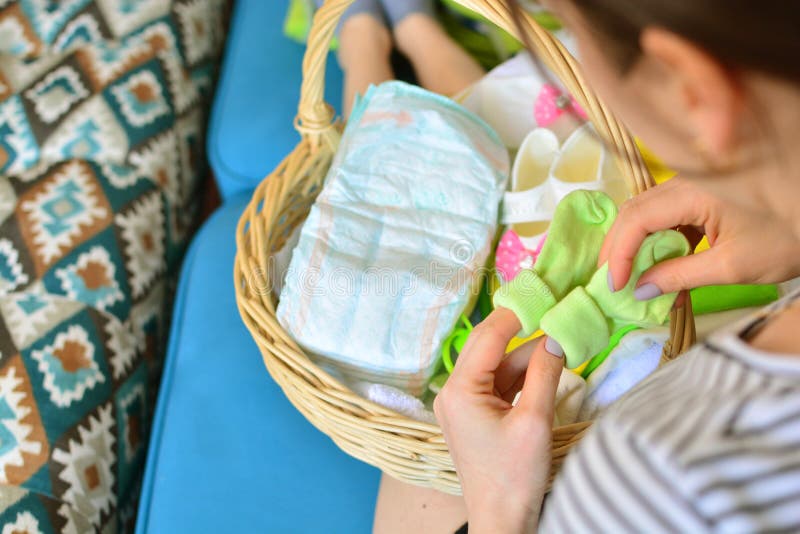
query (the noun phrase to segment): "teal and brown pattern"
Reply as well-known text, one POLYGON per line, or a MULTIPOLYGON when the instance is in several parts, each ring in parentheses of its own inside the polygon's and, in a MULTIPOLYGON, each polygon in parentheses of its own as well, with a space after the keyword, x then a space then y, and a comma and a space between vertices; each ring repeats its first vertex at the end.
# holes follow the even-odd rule
POLYGON ((179 262, 197 220, 199 185, 205 171, 202 132, 224 34, 225 0, 0 0, 0 524, 19 532, 131 531, 135 518, 136 505, 166 331, 166 317, 179 262))

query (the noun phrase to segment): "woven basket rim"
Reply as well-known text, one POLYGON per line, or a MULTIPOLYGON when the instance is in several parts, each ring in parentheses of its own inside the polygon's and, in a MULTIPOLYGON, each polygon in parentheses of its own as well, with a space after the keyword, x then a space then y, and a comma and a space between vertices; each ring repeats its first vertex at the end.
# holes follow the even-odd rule
MULTIPOLYGON (((322 183, 340 138, 342 125, 335 120, 333 108, 324 101, 324 76, 329 44, 339 17, 353 0, 327 0, 314 16, 303 65, 303 82, 295 127, 302 136, 298 145, 256 189, 238 224, 236 233, 237 249, 233 270, 236 299, 240 315, 257 344, 268 371, 295 407, 315 426, 330 437, 345 452, 403 481, 453 494, 460 494, 460 485, 440 429, 437 425, 416 421, 357 395, 315 363, 281 327, 275 316, 276 302, 270 289, 271 255, 280 247, 293 226, 301 223, 322 183)), ((632 193, 636 194, 654 185, 631 135, 596 97, 585 81, 578 65, 558 40, 527 16, 521 28, 517 28, 506 5, 500 0, 456 0, 519 38, 522 30, 542 61, 561 81, 587 113, 600 136, 617 147, 618 162, 632 193)), ((690 305, 671 313, 670 340, 665 344, 664 360, 672 359, 694 343, 695 329, 690 305)), ((567 454, 584 435, 591 423, 582 422, 554 428, 552 480, 567 454)))

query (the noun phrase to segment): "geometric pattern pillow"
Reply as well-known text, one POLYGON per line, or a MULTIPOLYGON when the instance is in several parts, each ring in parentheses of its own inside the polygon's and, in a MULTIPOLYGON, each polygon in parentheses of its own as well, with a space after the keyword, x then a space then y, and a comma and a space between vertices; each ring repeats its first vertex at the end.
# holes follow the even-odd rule
POLYGON ((224 35, 225 0, 22 0, 14 2, 0 0, 0 522, 4 532, 130 531, 133 527, 152 411, 162 363, 172 292, 180 261, 196 224, 199 190, 206 171, 204 151, 205 121, 224 35))

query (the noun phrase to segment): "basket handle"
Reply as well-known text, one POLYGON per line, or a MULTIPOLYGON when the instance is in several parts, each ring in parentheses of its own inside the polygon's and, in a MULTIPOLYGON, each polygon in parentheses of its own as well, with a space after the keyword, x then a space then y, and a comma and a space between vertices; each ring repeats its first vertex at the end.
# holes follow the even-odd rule
POLYGON ((325 0, 323 4, 314 14, 302 65, 303 75, 298 113, 295 119, 295 128, 301 136, 311 141, 313 147, 317 147, 322 140, 333 150, 338 146, 339 132, 334 126, 335 111, 324 99, 326 63, 335 29, 344 12, 354 0, 325 0))

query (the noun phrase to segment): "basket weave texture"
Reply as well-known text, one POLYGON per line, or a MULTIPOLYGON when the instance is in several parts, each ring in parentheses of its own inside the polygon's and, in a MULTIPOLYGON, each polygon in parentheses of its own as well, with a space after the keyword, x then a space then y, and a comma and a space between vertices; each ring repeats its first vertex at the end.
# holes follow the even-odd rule
MULTIPOLYGON (((237 251, 234 268, 234 281, 238 308, 244 322, 258 345, 268 371, 297 409, 315 426, 330 437, 344 451, 402 481, 452 494, 461 494, 460 484, 439 426, 416 421, 360 397, 317 366, 283 329, 276 319, 276 301, 269 282, 274 280, 272 255, 282 247, 291 230, 303 222, 320 189, 340 139, 342 126, 323 97, 325 64, 336 24, 352 0, 327 0, 315 15, 303 64, 303 81, 295 127, 301 135, 300 143, 257 188, 237 227, 237 251)), ((617 160, 632 193, 636 194, 653 187, 654 183, 630 134, 589 88, 578 65, 557 39, 527 17, 520 29, 542 62, 558 77, 586 111, 600 136, 609 144, 617 147, 617 160)), ((689 305, 670 314, 670 338, 664 348, 663 361, 671 360, 694 343, 696 329, 689 305)), ((591 423, 584 422, 554 428, 551 481, 557 473, 567 454, 581 439, 591 423)), ((457 0, 461 3, 522 40, 508 8, 502 0, 457 0)))

